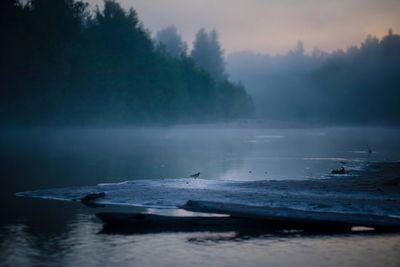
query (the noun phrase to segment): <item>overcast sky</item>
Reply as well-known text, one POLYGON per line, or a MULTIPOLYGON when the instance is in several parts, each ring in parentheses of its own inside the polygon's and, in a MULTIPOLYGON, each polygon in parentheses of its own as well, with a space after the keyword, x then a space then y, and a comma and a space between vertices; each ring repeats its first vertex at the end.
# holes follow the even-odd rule
MULTIPOLYGON (((132 7, 137 11, 146 28, 153 33, 169 25, 176 25, 184 39, 191 45, 196 31, 202 27, 209 29, 216 28, 219 33, 222 45, 227 53, 238 51, 249 50, 264 53, 284 53, 295 46, 298 40, 302 40, 307 51, 316 46, 323 50, 329 51, 339 48, 345 48, 350 45, 361 43, 369 33, 380 37, 386 34, 390 26, 396 33, 400 33, 400 0, 118 0, 125 8, 132 7)), ((86 0, 93 6, 101 4, 103 0, 86 0)))

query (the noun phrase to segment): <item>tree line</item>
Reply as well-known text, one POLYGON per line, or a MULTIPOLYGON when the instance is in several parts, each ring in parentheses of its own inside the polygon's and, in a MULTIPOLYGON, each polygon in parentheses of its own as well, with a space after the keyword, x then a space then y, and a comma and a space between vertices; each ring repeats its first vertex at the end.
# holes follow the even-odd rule
POLYGON ((156 40, 152 40, 149 33, 139 20, 135 9, 125 10, 114 0, 104 0, 104 7, 91 10, 86 2, 71 0, 32 0, 24 5, 17 0, 1 0, 0 5, 0 30, 1 34, 0 55, 0 118, 2 126, 13 125, 21 126, 40 125, 118 125, 122 124, 207 122, 238 119, 249 116, 252 111, 252 101, 242 84, 229 82, 224 70, 223 53, 218 40, 218 34, 214 31, 208 34, 203 30, 199 31, 193 50, 190 55, 177 32, 158 33, 156 40), (170 37, 177 38, 178 43, 171 45, 170 37), (200 41, 200 34, 207 42, 200 41))
POLYGON ((400 96, 400 35, 396 34, 390 29, 386 36, 380 39, 370 35, 358 46, 351 46, 344 50, 339 49, 330 53, 324 52, 316 48, 309 54, 305 54, 302 42, 299 42, 295 49, 283 55, 265 55, 248 52, 239 53, 232 55, 228 58, 228 70, 233 80, 241 80, 245 85, 250 95, 252 95, 255 102, 257 117, 270 120, 287 120, 310 123, 334 125, 343 124, 363 124, 400 125, 400 110, 399 106, 400 96))

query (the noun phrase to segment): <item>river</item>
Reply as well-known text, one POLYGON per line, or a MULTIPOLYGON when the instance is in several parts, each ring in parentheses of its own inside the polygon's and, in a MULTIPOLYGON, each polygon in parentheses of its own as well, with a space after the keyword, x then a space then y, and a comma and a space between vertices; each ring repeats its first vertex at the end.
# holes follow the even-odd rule
MULTIPOLYGON (((4 266, 169 266, 388 266, 400 266, 400 235, 396 233, 355 233, 337 234, 321 233, 313 235, 291 232, 276 234, 249 235, 238 232, 153 232, 126 235, 101 233, 102 225, 94 216, 96 212, 114 209, 110 207, 93 209, 74 203, 17 198, 15 192, 58 187, 91 185, 141 179, 183 178, 198 172, 203 179, 244 181, 330 179, 329 174, 332 169, 340 167, 345 162, 347 168, 358 169, 368 162, 400 160, 400 129, 386 128, 285 128, 279 129, 206 126, 180 127, 120 129, 0 129, 0 173, 2 184, 0 195, 2 215, 0 221, 0 263, 4 266)), ((128 211, 133 209, 126 207, 115 209, 128 211)))

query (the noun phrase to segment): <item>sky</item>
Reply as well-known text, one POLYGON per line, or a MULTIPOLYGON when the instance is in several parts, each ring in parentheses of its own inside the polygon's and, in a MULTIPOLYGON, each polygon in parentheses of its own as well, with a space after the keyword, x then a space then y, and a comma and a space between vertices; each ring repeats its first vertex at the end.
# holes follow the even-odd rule
MULTIPOLYGON (((251 51, 271 54, 284 53, 294 48, 298 40, 303 41, 306 51, 310 51, 315 47, 325 51, 331 51, 340 48, 344 49, 351 45, 359 45, 369 34, 379 37, 385 36, 390 27, 396 33, 400 33, 400 0, 116 0, 126 8, 133 7, 138 13, 140 19, 153 35, 158 31, 170 25, 175 25, 190 47, 198 29, 203 27, 208 30, 215 28, 219 33, 221 42, 226 54, 241 51, 251 51)), ((85 0, 94 6, 98 3, 101 7, 102 0, 85 0)))

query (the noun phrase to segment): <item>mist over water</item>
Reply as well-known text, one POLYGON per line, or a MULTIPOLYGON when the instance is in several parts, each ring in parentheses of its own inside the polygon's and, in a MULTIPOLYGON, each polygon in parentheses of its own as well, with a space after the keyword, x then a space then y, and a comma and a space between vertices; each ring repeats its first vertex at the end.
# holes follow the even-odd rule
MULTIPOLYGON (((209 233, 164 233, 126 236, 97 234, 101 229, 101 224, 93 220, 94 214, 105 209, 89 209, 78 204, 15 198, 14 193, 18 191, 125 181, 138 179, 183 178, 200 171, 202 179, 225 179, 242 181, 284 179, 327 179, 331 169, 340 166, 339 161, 346 161, 351 168, 361 167, 368 161, 400 160, 399 129, 371 128, 326 128, 280 129, 217 127, 196 127, 185 127, 121 129, 16 129, 2 130, 0 135, 2 180, 7 186, 1 188, 1 208, 6 212, 0 221, 0 259, 6 264, 51 265, 71 266, 75 264, 95 265, 106 262, 110 266, 129 264, 144 266, 187 265, 199 266, 211 257, 216 264, 242 263, 251 266, 263 263, 270 263, 279 266, 294 266, 295 262, 318 265, 322 264, 352 266, 375 262, 395 266, 399 263, 398 252, 400 241, 397 235, 306 236, 296 235, 277 236, 271 235, 247 237, 237 232, 209 233), (280 251, 291 251, 293 257, 285 259, 280 251), (331 257, 332 248, 341 254, 341 258, 331 257), (366 143, 372 148, 374 153, 368 157, 366 143), (366 250, 375 252, 364 255, 366 250), (166 257, 154 257, 155 253, 166 257)), ((122 210, 133 212, 134 208, 122 210)))
MULTIPOLYGON (((400 233, 305 230, 282 229, 276 232, 263 225, 263 233, 248 229, 189 229, 157 229, 146 224, 142 230, 132 226, 131 232, 109 231, 95 216, 97 212, 153 213, 174 216, 191 214, 177 207, 191 199, 261 206, 275 210, 287 208, 316 213, 333 212, 347 221, 349 217, 382 218, 395 224, 399 217, 400 110, 398 104, 400 97, 400 36, 391 29, 381 39, 370 35, 360 44, 327 53, 316 48, 309 54, 300 40, 292 51, 282 55, 258 54, 254 52, 233 53, 227 57, 224 53, 233 44, 226 44, 225 32, 210 27, 211 19, 197 9, 194 3, 189 4, 205 22, 198 27, 191 46, 181 25, 164 25, 152 34, 134 8, 129 9, 113 0, 107 0, 98 8, 77 0, 0 0, 0 7, 0 177, 0 266, 11 266, 279 266, 400 266, 400 233), (99 189, 103 198, 95 203, 97 208, 89 208, 76 201, 99 189)), ((320 3, 311 9, 299 2, 300 8, 319 15, 332 10, 320 3)), ((234 40, 246 44, 237 26, 234 40)), ((243 18, 243 12, 255 12, 240 8, 234 19, 243 18)), ((367 5, 369 12, 377 12, 379 5, 367 5)), ((223 2, 206 8, 214 11, 223 2)), ((331 31, 320 31, 319 35, 331 35, 331 31)), ((162 2, 161 9, 174 9, 162 2)), ((283 32, 281 27, 275 27, 278 34, 283 32)), ((272 19, 262 12, 263 18, 272 19)), ((252 16, 250 22, 258 21, 252 16)))
MULTIPOLYGON (((131 179, 168 178, 186 177, 197 172, 201 172, 201 178, 212 179, 244 180, 320 178, 343 161, 356 165, 361 165, 369 161, 393 161, 400 160, 399 153, 398 130, 381 128, 331 128, 275 129, 253 128, 209 127, 189 127, 107 129, 9 129, 1 132, 2 157, 5 174, 10 179, 17 176, 21 179, 26 178, 26 183, 30 180, 43 180, 46 187, 93 183, 121 181, 131 179), (367 154, 367 145, 375 152, 371 155, 367 154)), ((27 186, 23 190, 33 189, 27 186)))
POLYGON ((339 49, 335 51, 328 53, 316 48, 310 53, 305 53, 304 45, 300 40, 294 49, 285 54, 279 55, 259 54, 251 51, 230 54, 227 60, 227 67, 231 80, 242 82, 254 100, 256 112, 255 117, 266 120, 277 120, 310 123, 320 125, 398 125, 400 121, 400 110, 397 103, 400 96, 399 86, 400 82, 398 75, 400 59, 400 36, 389 29, 388 34, 381 39, 370 35, 360 44, 355 44, 344 50, 339 49))

